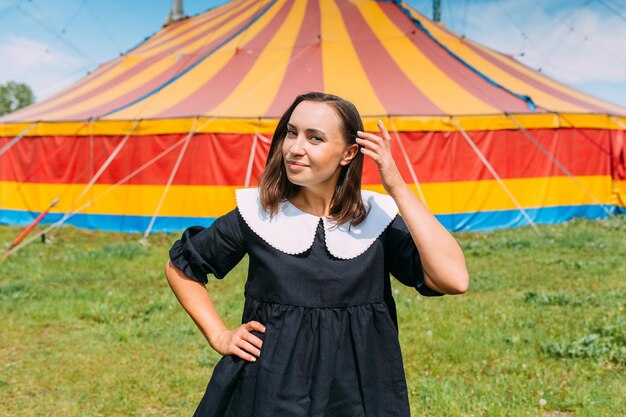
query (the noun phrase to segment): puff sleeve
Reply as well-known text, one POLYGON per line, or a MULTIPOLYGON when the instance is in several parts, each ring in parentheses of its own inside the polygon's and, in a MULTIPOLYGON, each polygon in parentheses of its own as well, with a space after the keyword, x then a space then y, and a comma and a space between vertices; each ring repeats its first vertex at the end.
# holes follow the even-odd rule
POLYGON ((428 287, 424 282, 424 273, 419 252, 405 223, 401 216, 397 214, 386 230, 384 236, 385 265, 387 270, 397 279, 405 285, 413 287, 423 296, 441 296, 442 294, 428 287))
POLYGON ((209 227, 197 226, 191 226, 184 231, 180 239, 175 242, 168 252, 171 262, 189 278, 207 284, 207 274, 212 274, 218 279, 223 279, 241 260, 246 252, 245 242, 240 225, 239 214, 237 208, 216 219, 209 227))

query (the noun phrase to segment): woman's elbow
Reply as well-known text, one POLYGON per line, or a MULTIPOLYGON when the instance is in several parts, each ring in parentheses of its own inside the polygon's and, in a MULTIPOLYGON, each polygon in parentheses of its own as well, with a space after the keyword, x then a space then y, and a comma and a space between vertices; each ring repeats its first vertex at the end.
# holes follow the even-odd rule
POLYGON ((454 280, 452 281, 453 283, 450 288, 451 291, 450 294, 462 294, 466 292, 469 288, 469 275, 466 270, 457 274, 456 275, 454 280))

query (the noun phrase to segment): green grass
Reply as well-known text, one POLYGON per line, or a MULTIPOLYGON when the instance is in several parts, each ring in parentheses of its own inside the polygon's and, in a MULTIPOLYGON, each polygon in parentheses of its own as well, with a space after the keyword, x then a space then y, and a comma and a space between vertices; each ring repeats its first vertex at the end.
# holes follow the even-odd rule
MULTIPOLYGON (((626 288, 626 216, 601 221, 578 220, 555 226, 540 226, 540 235, 528 228, 457 235, 465 251, 471 278, 470 289, 465 295, 425 298, 394 280, 393 286, 398 308, 401 342, 413 416, 621 416, 626 408, 625 318, 626 288)), ((63 226, 48 245, 35 242, 0 264, 0 414, 7 416, 190 416, 201 397, 219 355, 211 349, 177 302, 164 277, 163 268, 169 247, 179 235, 154 234, 147 248, 138 244, 139 235, 93 232, 63 226)), ((224 281, 211 280, 208 287, 216 306, 229 326, 240 325, 247 260, 243 261, 224 281)), ((21 229, 0 226, 0 241, 7 245, 21 229)))

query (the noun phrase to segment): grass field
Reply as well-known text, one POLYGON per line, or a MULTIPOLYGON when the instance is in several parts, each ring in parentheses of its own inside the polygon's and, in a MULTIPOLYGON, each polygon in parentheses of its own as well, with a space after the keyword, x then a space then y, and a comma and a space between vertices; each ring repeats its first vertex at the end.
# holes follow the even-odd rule
MULTIPOLYGON (((413 416, 624 416, 626 401, 626 216, 600 221, 575 220, 565 224, 539 227, 539 234, 528 228, 482 233, 456 234, 466 253, 471 279, 470 289, 465 295, 427 298, 393 280, 394 295, 398 305, 401 342, 413 416)), ((66 227, 57 231, 49 244, 33 243, 0 265, 0 416, 191 416, 220 356, 210 348, 176 300, 162 273, 168 249, 179 235, 154 234, 147 248, 136 243, 140 236, 89 231, 66 227)), ((247 263, 245 259, 224 281, 211 280, 208 287, 216 306, 230 327, 240 325, 247 263)), ((0 242, 7 245, 21 229, 0 226, 0 242)))

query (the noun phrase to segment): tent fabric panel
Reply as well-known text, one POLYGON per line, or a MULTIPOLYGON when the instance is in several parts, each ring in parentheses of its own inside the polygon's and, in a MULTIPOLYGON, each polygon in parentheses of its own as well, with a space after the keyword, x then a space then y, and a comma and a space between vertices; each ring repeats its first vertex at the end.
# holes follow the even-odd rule
MULTIPOLYGON (((0 181, 15 181, 23 183, 77 184, 88 184, 123 138, 122 137, 94 136, 92 141, 89 137, 74 139, 63 137, 47 137, 25 138, 0 157, 0 181)), ((192 137, 172 184, 198 185, 228 185, 243 184, 246 176, 249 155, 252 147, 252 137, 248 135, 230 134, 203 134, 192 137)), ((169 152, 130 179, 127 184, 154 185, 161 185, 167 182, 180 152, 184 136, 178 135, 132 136, 97 180, 95 184, 115 184, 149 162, 158 155, 172 148, 169 152)), ((254 177, 258 178, 263 167, 254 172, 254 177)), ((263 147, 257 145, 257 151, 263 151, 263 147)), ((5 142, 0 139, 0 146, 5 142)))
MULTIPOLYGON (((120 142, 125 135, 111 136, 94 135, 75 139, 70 137, 25 137, 0 157, 0 181, 66 184, 87 184, 120 142)), ((419 181, 425 183, 458 181, 491 180, 493 176, 480 161, 459 132, 400 132, 400 136, 419 181)), ((254 136, 245 134, 203 134, 192 136, 173 183, 180 185, 235 185, 244 183, 254 136)), ((574 176, 612 175, 612 170, 625 168, 620 163, 619 139, 624 135, 612 135, 610 131, 577 129, 547 130, 529 130, 534 138, 574 176), (613 163, 609 156, 618 151, 613 163)), ((467 132, 502 178, 524 178, 562 176, 566 175, 520 131, 490 131, 467 132)), ((114 184, 174 145, 179 145, 130 180, 129 184, 159 185, 167 182, 178 155, 184 134, 132 136, 97 180, 96 184, 114 184)), ((262 171, 270 144, 258 139, 254 157, 258 161, 251 173, 251 181, 257 181, 262 171)), ((380 182, 375 164, 366 157, 362 184, 376 184, 380 182)), ((413 180, 395 138, 392 149, 399 169, 406 181, 413 180)), ((9 142, 10 138, 0 138, 0 147, 9 142)))

